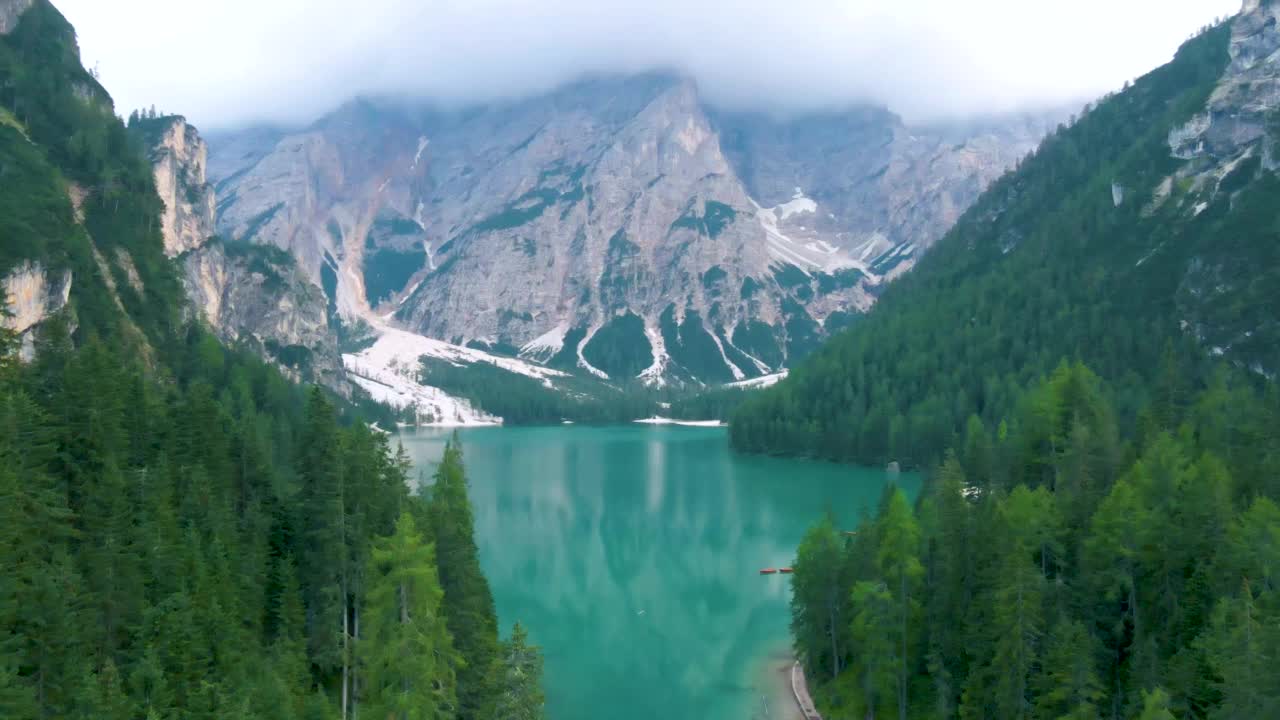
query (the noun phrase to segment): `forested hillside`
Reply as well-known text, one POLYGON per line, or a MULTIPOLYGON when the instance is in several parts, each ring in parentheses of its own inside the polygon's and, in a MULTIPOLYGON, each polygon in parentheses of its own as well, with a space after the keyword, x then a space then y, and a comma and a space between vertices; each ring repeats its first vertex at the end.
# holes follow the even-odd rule
POLYGON ((0 326, 0 717, 114 720, 226 718, 439 718, 538 717, 540 659, 519 628, 509 643, 500 642, 492 597, 478 565, 459 447, 451 445, 427 494, 410 494, 408 461, 341 399, 293 385, 266 363, 222 346, 190 318, 173 263, 164 257, 151 169, 94 78, 80 67, 73 30, 47 1, 36 0, 0 43, 0 275, 44 289, 48 278, 67 278, 67 291, 8 297, 23 317, 5 309, 6 329, 0 326))
POLYGON ((948 455, 914 510, 901 491, 890 487, 876 515, 849 535, 827 520, 810 529, 796 556, 792 608, 795 643, 827 718, 1159 719, 1280 717, 1280 551, 1280 395, 1274 386, 1261 398, 1250 379, 1220 370, 1200 394, 1181 382, 1166 385, 1140 416, 1141 433, 1127 442, 1118 435, 1111 389, 1083 366, 1063 366, 1026 393, 1007 426, 972 429, 968 442, 948 455))
POLYGON ((1246 3, 1245 13, 1190 40, 1171 63, 1094 106, 987 193, 911 275, 892 286, 872 313, 774 388, 747 401, 733 420, 732 437, 738 448, 873 463, 895 460, 926 470, 928 479, 916 506, 891 486, 874 517, 842 528, 830 516, 808 532, 795 561, 792 629, 796 648, 827 718, 1141 719, 1280 718, 1280 390, 1276 389, 1280 187, 1272 154, 1278 131, 1271 93, 1279 44, 1274 3, 1246 3))
MULTIPOLYGON (((1267 150, 1279 135, 1273 112, 1269 135, 1246 146, 1221 150, 1210 142, 1177 158, 1170 138, 1200 114, 1227 70, 1231 43, 1275 39, 1274 22, 1233 41, 1231 22, 1208 29, 1181 47, 1174 60, 1099 103, 1053 135, 1015 171, 997 182, 910 274, 890 286, 872 312, 793 371, 786 381, 750 399, 734 417, 731 435, 736 448, 754 452, 807 455, 873 464, 895 461, 922 468, 941 461, 944 450, 961 438, 970 419, 993 427, 1010 417, 1024 388, 1050 372, 1064 358, 1082 360, 1109 383, 1120 428, 1132 429, 1139 408, 1151 399, 1166 350, 1176 357, 1190 387, 1205 387, 1211 354, 1263 374, 1276 372, 1280 334, 1276 322, 1280 259, 1280 183, 1267 150)), ((1202 125, 1228 123, 1241 107, 1217 109, 1202 125)))

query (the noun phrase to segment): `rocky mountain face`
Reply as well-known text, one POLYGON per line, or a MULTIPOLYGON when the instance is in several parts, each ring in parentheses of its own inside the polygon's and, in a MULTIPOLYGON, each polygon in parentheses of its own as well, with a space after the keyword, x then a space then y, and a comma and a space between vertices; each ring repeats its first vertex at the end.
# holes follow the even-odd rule
POLYGON ((196 128, 179 115, 156 118, 131 118, 130 129, 145 138, 153 167, 157 191, 166 208, 160 218, 165 254, 179 261, 186 293, 194 308, 221 339, 229 343, 246 343, 296 375, 340 386, 340 365, 336 337, 330 325, 327 304, 322 291, 302 274, 291 256, 275 247, 223 241, 215 235, 216 192, 206 178, 208 148, 196 128))
POLYGON ((178 116, 160 125, 158 136, 152 139, 150 157, 155 169, 156 190, 165 204, 165 211, 161 219, 165 253, 172 257, 198 248, 215 234, 213 222, 215 206, 214 197, 206 181, 207 147, 195 128, 178 116))
POLYGON ((18 334, 21 343, 20 355, 23 360, 30 360, 34 355, 34 333, 30 332, 40 323, 67 305, 72 287, 73 276, 69 269, 51 273, 39 262, 26 261, 12 270, 0 280, 0 290, 7 301, 9 315, 0 319, 4 327, 18 334))
POLYGON ((801 187, 820 210, 788 227, 788 234, 805 241, 824 240, 893 274, 911 267, 916 256, 942 236, 987 186, 1032 150, 1060 118, 1059 112, 1019 115, 923 128, 910 128, 884 108, 864 108, 843 113, 811 115, 785 121, 759 113, 717 113, 714 118, 724 149, 754 200, 768 207, 787 203, 801 187))
MULTIPOLYGON (((1151 191, 1143 213, 1151 214, 1170 204, 1189 221, 1204 223, 1219 233, 1201 240, 1190 259, 1183 263, 1177 299, 1183 329, 1192 334, 1215 355, 1224 355, 1271 378, 1280 372, 1280 317, 1276 312, 1276 299, 1280 297, 1280 277, 1274 270, 1280 263, 1280 248, 1274 240, 1274 209, 1280 201, 1280 161, 1277 157, 1277 144, 1280 140, 1280 4, 1266 0, 1245 0, 1242 12, 1231 23, 1228 65, 1202 112, 1169 133, 1168 144, 1173 156, 1185 162, 1151 191)), ((1173 254, 1163 245, 1152 250, 1151 257, 1173 254)))
POLYGON ((224 238, 284 249, 320 288, 348 326, 392 324, 439 339, 614 379, 732 381, 780 370, 871 306, 883 282, 908 269, 989 183, 1032 149, 1051 124, 1046 118, 1018 117, 965 128, 909 128, 890 112, 873 108, 787 119, 718 110, 705 105, 691 80, 663 74, 587 79, 541 97, 453 112, 364 100, 352 102, 302 132, 255 130, 215 137, 209 172, 219 191, 217 229, 224 238))
POLYGON ((977 419, 996 428, 1028 397, 1011 388, 1034 387, 1063 363, 1083 363, 1105 381, 1121 415, 1139 416, 1139 402, 1181 403, 1170 398, 1194 387, 1226 387, 1228 377, 1274 379, 1280 372, 1280 242, 1280 176, 1275 147, 1280 138, 1280 3, 1248 0, 1237 17, 1205 28, 1182 46, 1170 62, 1090 106, 1075 121, 1049 136, 1017 169, 994 183, 911 273, 885 291, 873 310, 783 382, 746 402, 732 423, 736 446, 753 452, 806 454, 870 465, 895 460, 919 466, 932 465, 977 419))

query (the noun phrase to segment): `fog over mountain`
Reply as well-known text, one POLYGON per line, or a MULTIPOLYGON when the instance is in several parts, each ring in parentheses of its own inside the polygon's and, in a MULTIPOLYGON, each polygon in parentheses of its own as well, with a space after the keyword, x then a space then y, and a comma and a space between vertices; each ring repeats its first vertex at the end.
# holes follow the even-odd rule
POLYGON ((154 104, 167 111, 182 112, 204 128, 309 121, 357 93, 405 94, 461 104, 539 93, 588 72, 633 72, 661 66, 694 76, 708 98, 723 105, 788 112, 877 101, 913 121, 1041 107, 1090 99, 1168 60, 1190 30, 1239 9, 1239 0, 1080 0, 1071 4, 1006 0, 884 2, 877 0, 795 0, 785 3, 739 0, 612 2, 585 0, 422 2, 415 0, 366 0, 358 5, 342 0, 227 0, 217 3, 165 0, 54 0, 77 28, 86 66, 97 66, 121 110, 154 104))

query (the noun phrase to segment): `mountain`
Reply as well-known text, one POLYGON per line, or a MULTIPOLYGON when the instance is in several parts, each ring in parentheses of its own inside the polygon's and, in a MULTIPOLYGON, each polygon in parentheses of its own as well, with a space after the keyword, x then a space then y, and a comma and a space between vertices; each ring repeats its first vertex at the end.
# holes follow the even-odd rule
POLYGON ((1064 360, 1082 360, 1114 386, 1121 417, 1130 427, 1153 397, 1186 390, 1170 386, 1170 366, 1189 367, 1188 387, 1206 384, 1213 365, 1224 363, 1256 378, 1273 378, 1280 369, 1280 332, 1275 301, 1280 296, 1279 183, 1275 147, 1280 135, 1280 35, 1278 6, 1251 0, 1233 21, 1208 29, 1180 49, 1173 61, 1089 108, 1075 123, 1052 134, 1016 171, 994 183, 908 275, 886 290, 873 312, 795 369, 787 380, 746 403, 733 421, 732 439, 738 448, 771 453, 795 453, 870 463, 932 464, 975 420, 993 427, 1010 417, 1024 389, 1064 360))
POLYGON ((1020 116, 967 127, 910 128, 889 111, 870 107, 787 119, 708 107, 690 79, 663 73, 585 79, 542 96, 457 110, 369 99, 353 101, 303 131, 259 129, 212 136, 209 171, 218 193, 217 232, 226 240, 281 247, 328 297, 346 332, 388 324, 429 337, 610 380, 729 382, 757 377, 785 368, 870 307, 886 282, 908 269, 985 187, 1034 147, 1051 125, 1049 116, 1020 116))

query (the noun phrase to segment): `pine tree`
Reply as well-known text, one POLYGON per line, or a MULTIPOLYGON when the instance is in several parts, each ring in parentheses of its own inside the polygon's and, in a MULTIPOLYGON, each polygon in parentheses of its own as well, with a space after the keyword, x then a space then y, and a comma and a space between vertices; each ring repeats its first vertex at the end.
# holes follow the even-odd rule
POLYGON ((798 652, 808 672, 814 676, 838 676, 843 667, 844 656, 848 646, 846 639, 850 619, 848 586, 841 570, 844 566, 844 552, 832 520, 829 515, 809 529, 799 547, 793 566, 791 607, 792 613, 792 631, 798 652))
POLYGON ((373 568, 366 606, 364 634, 359 647, 364 673, 364 704, 370 717, 396 720, 423 720, 454 717, 457 711, 455 673, 460 662, 453 648, 443 613, 443 593, 435 569, 433 548, 421 537, 411 516, 406 513, 397 521, 395 534, 375 545, 372 557, 373 568))
POLYGON ((300 484, 301 526, 298 574, 306 603, 308 650, 310 661, 325 673, 342 667, 347 660, 345 652, 345 577, 346 559, 344 493, 338 429, 333 408, 319 388, 314 388, 308 398, 305 423, 299 444, 298 475, 300 484))
POLYGON ((1280 683, 1275 670, 1275 659, 1280 652, 1280 606, 1275 596, 1257 598, 1247 579, 1236 598, 1224 598, 1215 610, 1211 626, 1203 641, 1211 665, 1220 679, 1219 684, 1223 697, 1222 703, 1211 715, 1216 718, 1249 718, 1276 717, 1280 710, 1280 683))
POLYGON ((84 488, 84 509, 81 514, 83 546, 81 552, 81 564, 92 613, 90 645, 93 652, 100 654, 100 661, 111 659, 127 644, 130 633, 141 622, 144 596, 137 592, 144 582, 134 521, 135 516, 123 475, 111 461, 84 488))
POLYGON ((14 658, 25 671, 26 682, 43 717, 69 705, 80 678, 72 675, 77 664, 79 634, 75 608, 80 580, 67 547, 76 535, 62 486, 44 469, 52 461, 55 432, 44 413, 23 394, 0 397, 0 559, 0 627, 7 631, 0 641, 1 657, 14 658))
MULTIPOLYGON (((977 585, 975 574, 976 564, 971 503, 965 494, 968 484, 964 470, 954 453, 949 453, 939 472, 932 492, 925 498, 923 506, 933 518, 933 524, 926 529, 928 552, 928 621, 931 628, 941 628, 966 615, 977 585)), ((964 675, 965 639, 961 632, 931 632, 930 674, 938 688, 940 714, 948 715, 956 700, 953 679, 964 675)))
POLYGON ((268 626, 274 630, 273 664, 291 692, 292 711, 299 716, 303 713, 312 686, 306 652, 305 619, 301 590, 290 557, 277 559, 275 564, 274 595, 271 599, 269 610, 270 616, 268 626))
POLYGON ((502 655, 503 671, 501 691, 496 707, 495 720, 543 720, 545 698, 541 686, 543 670, 543 662, 538 647, 529 645, 526 631, 518 621, 513 627, 510 639, 503 643, 502 655))
POLYGON ((132 699, 128 695, 114 663, 108 660, 101 671, 94 673, 87 673, 80 689, 72 717, 87 720, 133 720, 137 715, 137 709, 132 699))
POLYGON ((467 663, 458 671, 458 716, 463 720, 476 720, 492 716, 494 700, 497 696, 498 644, 496 610, 490 589, 480 567, 461 448, 455 436, 447 445, 436 473, 427 512, 434 542, 449 629, 456 649, 467 663))
POLYGON ((8 718, 34 718, 40 716, 40 712, 33 689, 18 673, 11 660, 6 660, 0 667, 0 716, 8 718))
POLYGON ((1169 708, 1170 699, 1167 693, 1162 689, 1158 687, 1149 692, 1143 690, 1142 697, 1142 709, 1136 720, 1176 720, 1169 708))
POLYGON ((917 658, 916 645, 919 632, 919 613, 920 603, 917 597, 925 570, 919 560, 920 528, 901 488, 893 488, 888 503, 877 524, 879 547, 876 559, 878 572, 892 596, 894 611, 890 622, 895 638, 895 685, 899 720, 906 720, 908 708, 910 682, 917 658))
POLYGON ((1043 673, 1036 681, 1038 693, 1036 704, 1036 717, 1046 720, 1093 720, 1098 717, 1097 707, 1103 696, 1102 686, 1096 672, 1095 659, 1096 651, 1095 644, 1082 623, 1061 617, 1050 633, 1043 661, 1043 673))
POLYGON ((854 671, 858 679, 858 687, 867 720, 874 720, 878 709, 885 707, 896 707, 898 699, 900 645, 895 628, 898 612, 894 597, 883 582, 862 581, 855 585, 851 597, 851 612, 850 639, 855 649, 854 671))

